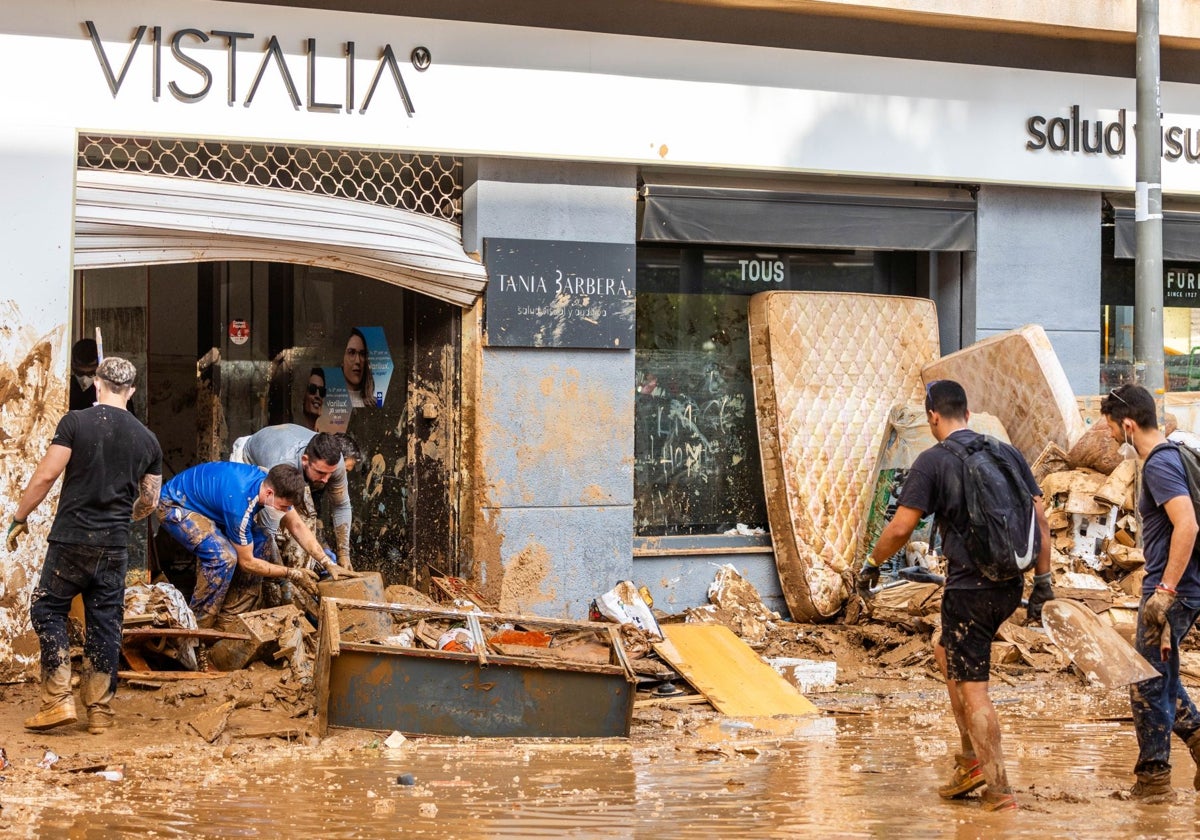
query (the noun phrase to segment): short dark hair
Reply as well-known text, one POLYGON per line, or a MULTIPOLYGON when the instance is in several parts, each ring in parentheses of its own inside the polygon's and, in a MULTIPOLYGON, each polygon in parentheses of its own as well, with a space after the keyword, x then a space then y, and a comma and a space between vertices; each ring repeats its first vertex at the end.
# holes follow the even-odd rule
POLYGON ((322 367, 312 367, 310 371, 309 377, 316 376, 320 377, 324 382, 326 378, 324 371, 322 367))
POLYGON ((1152 429, 1157 427, 1157 409, 1153 396, 1146 388, 1135 384, 1124 384, 1112 389, 1101 401, 1100 410, 1102 415, 1110 418, 1119 424, 1125 419, 1132 419, 1141 429, 1152 429))
POLYGON ((967 395, 964 388, 957 381, 946 379, 932 381, 926 387, 925 408, 927 412, 935 412, 948 419, 966 420, 968 409, 967 395))
POLYGON ((303 474, 300 469, 291 464, 278 464, 270 469, 265 480, 274 491, 277 496, 295 505, 303 500, 306 485, 303 474))
POLYGON ((343 452, 341 446, 334 435, 322 432, 313 436, 308 443, 304 453, 310 461, 317 460, 336 466, 342 459, 343 452))
POLYGON ((341 454, 344 459, 349 460, 361 461, 363 456, 360 448, 355 440, 349 433, 340 432, 333 435, 337 440, 341 449, 341 454))

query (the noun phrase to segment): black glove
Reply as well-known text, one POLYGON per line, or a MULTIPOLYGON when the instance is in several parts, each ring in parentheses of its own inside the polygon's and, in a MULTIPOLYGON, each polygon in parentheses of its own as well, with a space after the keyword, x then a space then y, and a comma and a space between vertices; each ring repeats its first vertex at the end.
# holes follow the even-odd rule
POLYGON ((863 564, 858 573, 856 580, 857 588, 860 593, 865 594, 877 586, 880 576, 880 567, 871 564, 868 558, 863 564))
POLYGON ((1027 620, 1040 622, 1042 618, 1042 607, 1045 602, 1055 598, 1051 582, 1051 572, 1034 575, 1034 585, 1028 600, 1026 610, 1027 620))

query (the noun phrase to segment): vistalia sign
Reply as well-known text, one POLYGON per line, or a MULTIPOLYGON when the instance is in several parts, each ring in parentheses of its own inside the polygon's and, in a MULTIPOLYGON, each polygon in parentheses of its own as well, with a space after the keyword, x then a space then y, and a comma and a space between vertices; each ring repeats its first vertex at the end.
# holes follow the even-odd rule
MULTIPOLYGON (((1048 117, 1041 115, 1030 116, 1025 123, 1029 138, 1025 145, 1028 150, 1104 155, 1118 157, 1126 154, 1128 134, 1136 124, 1127 127, 1127 112, 1124 108, 1117 110, 1115 118, 1107 121, 1100 117, 1082 118, 1080 105, 1071 105, 1067 116, 1048 117)), ((1200 162, 1200 129, 1175 125, 1165 125, 1160 128, 1162 156, 1169 161, 1185 160, 1190 163, 1200 162)))
MULTIPOLYGON (((357 49, 354 41, 343 42, 339 47, 342 77, 336 84, 345 91, 340 101, 319 101, 317 92, 318 48, 316 37, 304 41, 306 96, 303 102, 279 40, 275 35, 262 38, 250 32, 216 29, 182 28, 168 34, 159 26, 140 25, 133 33, 123 56, 109 54, 93 21, 83 22, 94 49, 102 72, 114 99, 118 96, 135 61, 150 62, 150 97, 158 102, 164 85, 174 98, 185 103, 202 102, 211 92, 219 69, 213 65, 224 65, 226 100, 231 106, 240 101, 246 107, 251 107, 267 74, 279 76, 294 108, 320 112, 365 114, 381 85, 394 85, 407 114, 411 117, 416 110, 392 45, 386 44, 381 48, 370 80, 359 99, 359 81, 356 77, 357 49), (243 95, 238 78, 239 55, 258 54, 257 69, 243 95), (214 40, 220 49, 197 49, 214 40)), ((410 62, 417 71, 425 71, 433 61, 428 49, 419 45, 410 51, 410 62)))

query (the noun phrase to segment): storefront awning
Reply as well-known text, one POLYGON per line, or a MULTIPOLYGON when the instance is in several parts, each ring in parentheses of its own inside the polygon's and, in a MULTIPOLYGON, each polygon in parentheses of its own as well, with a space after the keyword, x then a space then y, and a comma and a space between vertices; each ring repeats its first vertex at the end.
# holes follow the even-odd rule
POLYGON ((449 222, 404 210, 341 199, 276 189, 122 172, 83 170, 77 171, 74 264, 77 269, 220 260, 256 260, 321 266, 367 276, 465 307, 473 305, 487 284, 486 270, 463 251, 460 228, 449 222))
POLYGON ((797 192, 705 186, 646 184, 642 189, 640 240, 648 242, 754 246, 936 251, 970 251, 975 249, 975 203, 970 200, 908 196, 797 192))
MULTIPOLYGON (((1162 226, 1162 259, 1166 261, 1185 262, 1200 262, 1200 212, 1173 210, 1164 210, 1162 226)), ((1136 258, 1135 210, 1127 207, 1116 207, 1114 211, 1115 223, 1114 258, 1136 258)))

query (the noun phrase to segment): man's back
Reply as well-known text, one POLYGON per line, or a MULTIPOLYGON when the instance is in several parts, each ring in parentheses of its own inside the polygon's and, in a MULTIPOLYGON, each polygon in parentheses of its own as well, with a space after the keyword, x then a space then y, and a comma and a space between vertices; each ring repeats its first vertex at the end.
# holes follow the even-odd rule
POLYGON ((297 424, 280 424, 263 428, 247 438, 243 452, 244 461, 267 469, 281 463, 301 467, 300 458, 309 442, 318 433, 297 424))
POLYGON ((50 541, 107 546, 126 546, 134 502, 138 498, 142 476, 162 474, 162 454, 156 436, 126 410, 102 404, 88 409, 68 412, 60 422, 51 444, 69 447, 71 455, 65 470, 58 508, 49 537, 50 541))
POLYGON ((164 485, 162 492, 162 502, 201 514, 214 522, 226 537, 235 543, 245 545, 253 543, 252 525, 259 508, 258 493, 267 472, 258 466, 226 462, 211 462, 198 465, 181 472, 164 485))

